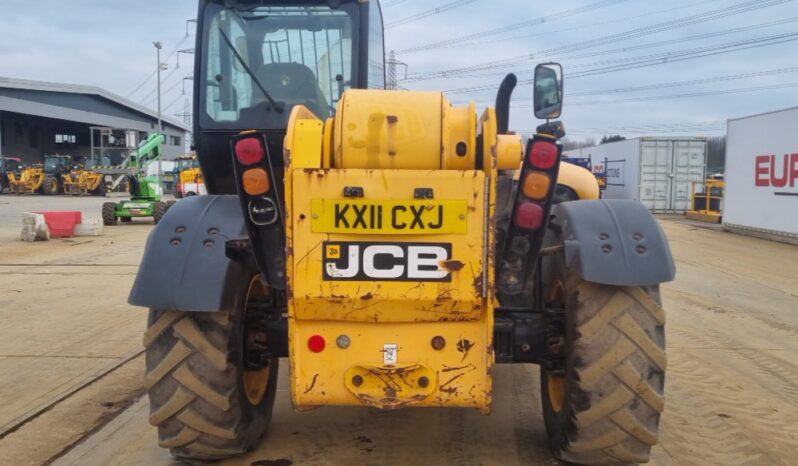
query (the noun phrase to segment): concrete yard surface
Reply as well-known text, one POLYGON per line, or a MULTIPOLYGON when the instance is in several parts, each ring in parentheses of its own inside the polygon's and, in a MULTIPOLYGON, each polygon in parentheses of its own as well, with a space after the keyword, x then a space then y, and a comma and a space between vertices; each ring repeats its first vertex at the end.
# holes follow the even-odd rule
MULTIPOLYGON (((22 244, 13 234, 21 211, 42 209, 42 196, 14 197, 0 196, 0 400, 0 465, 171 465, 177 462, 157 446, 155 429, 148 424, 148 400, 141 393, 141 339, 147 312, 125 304, 150 225, 144 221, 107 228, 105 237, 22 244)), ((667 319, 668 369, 666 379, 666 408, 660 426, 660 443, 653 450, 652 465, 792 465, 798 445, 798 250, 795 246, 735 235, 675 217, 661 217, 660 221, 668 237, 677 263, 677 280, 662 287, 667 319)), ((292 410, 287 385, 287 362, 283 360, 274 415, 269 432, 253 452, 218 465, 520 465, 557 464, 548 451, 541 413, 537 366, 505 365, 495 369, 493 414, 485 417, 470 409, 413 409, 385 412, 367 408, 324 408, 302 413, 292 410)), ((74 199, 80 209, 99 209, 101 198, 74 199)))

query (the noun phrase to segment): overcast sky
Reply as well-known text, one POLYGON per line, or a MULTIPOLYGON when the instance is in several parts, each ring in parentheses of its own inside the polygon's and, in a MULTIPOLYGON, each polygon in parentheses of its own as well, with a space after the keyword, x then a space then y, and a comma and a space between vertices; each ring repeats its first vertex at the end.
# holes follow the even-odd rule
MULTIPOLYGON (((456 104, 476 100, 480 109, 491 103, 504 73, 514 70, 522 82, 530 79, 536 62, 553 60, 562 62, 566 71, 566 103, 563 118, 573 140, 618 133, 628 136, 646 134, 723 135, 726 119, 798 105, 798 0, 561 0, 555 3, 532 0, 385 0, 386 49, 400 52, 396 58, 408 64, 408 80, 398 83, 408 89, 480 90, 450 94, 456 104), (431 73, 455 69, 444 78, 429 79, 431 73), (425 51, 411 49, 439 44, 425 51), (509 58, 501 67, 489 65, 509 58), (508 32, 493 32, 512 25, 508 32), (402 21, 415 16, 423 17, 414 21, 402 21), (613 71, 623 65, 633 69, 613 71), (445 11, 429 14, 434 7, 445 11), (717 52, 745 48, 727 53, 717 52)), ((170 69, 164 75, 163 107, 169 115, 183 112, 183 78, 191 75, 192 55, 169 54, 175 50, 193 48, 193 32, 186 38, 186 21, 196 16, 196 1, 48 0, 36 1, 0 0, 0 76, 80 84, 95 85, 155 108, 155 79, 146 80, 155 68, 154 39, 163 42, 170 69)), ((537 125, 529 107, 532 86, 521 85, 515 95, 511 127, 529 131, 537 125)), ((190 81, 186 81, 185 92, 190 93, 190 81)))

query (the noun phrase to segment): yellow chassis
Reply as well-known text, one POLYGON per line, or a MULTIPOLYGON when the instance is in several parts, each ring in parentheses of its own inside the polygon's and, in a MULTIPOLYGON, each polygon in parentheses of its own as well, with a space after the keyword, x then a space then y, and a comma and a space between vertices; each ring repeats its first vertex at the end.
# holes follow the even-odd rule
MULTIPOLYGON (((289 335, 292 401, 297 410, 326 405, 364 405, 387 409, 415 406, 472 407, 489 414, 492 398, 494 282, 496 180, 500 171, 519 169, 524 150, 519 135, 498 135, 494 109, 487 109, 478 121, 473 106, 454 108, 441 93, 415 92, 349 91, 343 96, 337 118, 322 122, 303 106, 293 109, 284 146, 289 335), (464 202, 460 222, 447 220, 450 228, 436 232, 417 226, 417 231, 389 229, 380 222, 406 228, 405 212, 416 208, 431 211, 464 202), (407 276, 389 280, 364 276, 369 267, 382 274, 366 258, 373 249, 395 261, 394 268, 407 276), (411 259, 427 264, 423 250, 438 260, 438 272, 446 276, 437 280, 412 279, 409 272, 424 273, 411 259), (434 199, 418 199, 419 190, 434 193, 434 199), (362 218, 345 217, 357 206, 362 218), (334 203, 337 215, 336 226, 329 220, 334 203), (361 196, 353 198, 345 193, 353 186, 361 196), (482 135, 482 151, 478 151, 477 132, 482 135)), ((597 182, 587 170, 563 170, 579 197, 598 198, 597 182)), ((435 226, 435 217, 427 213, 426 226, 435 226)))

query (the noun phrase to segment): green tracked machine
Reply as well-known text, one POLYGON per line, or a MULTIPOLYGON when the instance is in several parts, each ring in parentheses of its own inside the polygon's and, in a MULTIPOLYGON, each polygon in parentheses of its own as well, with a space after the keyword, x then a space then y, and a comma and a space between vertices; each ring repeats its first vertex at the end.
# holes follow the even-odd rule
POLYGON ((162 201, 162 190, 160 177, 147 174, 147 166, 152 162, 159 160, 162 155, 161 148, 165 142, 165 137, 161 134, 151 134, 129 157, 127 164, 131 171, 128 179, 130 190, 131 198, 117 203, 113 202, 105 202, 102 207, 102 217, 104 225, 116 225, 118 220, 126 223, 137 217, 152 217, 157 225, 170 205, 162 201))

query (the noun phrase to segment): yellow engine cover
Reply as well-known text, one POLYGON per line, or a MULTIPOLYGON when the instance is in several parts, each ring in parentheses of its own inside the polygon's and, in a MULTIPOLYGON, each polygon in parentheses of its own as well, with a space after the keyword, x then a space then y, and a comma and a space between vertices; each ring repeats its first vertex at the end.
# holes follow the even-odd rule
POLYGON ((357 90, 346 92, 340 101, 334 125, 334 166, 350 168, 391 169, 468 169, 475 167, 477 122, 474 105, 454 107, 442 92, 357 90))

